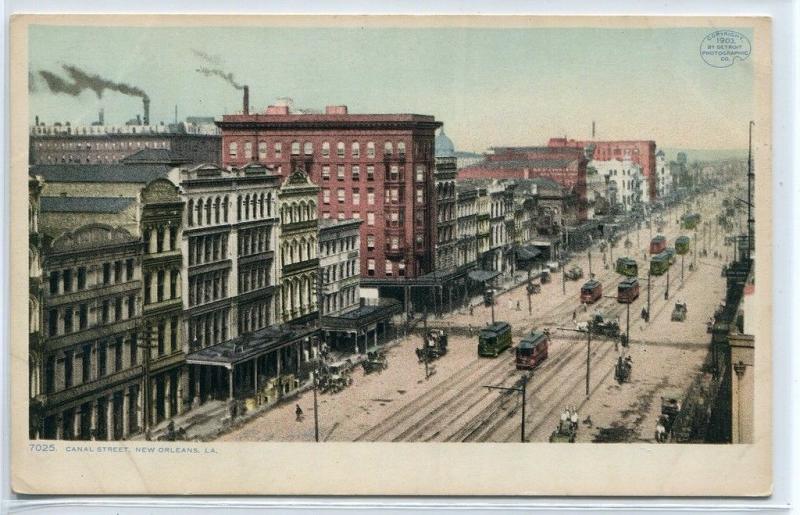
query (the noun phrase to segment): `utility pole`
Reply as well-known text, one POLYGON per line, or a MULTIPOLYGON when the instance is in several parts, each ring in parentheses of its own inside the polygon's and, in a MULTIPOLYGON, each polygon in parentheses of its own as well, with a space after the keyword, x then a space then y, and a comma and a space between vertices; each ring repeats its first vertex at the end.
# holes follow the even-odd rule
POLYGON ((754 236, 754 220, 752 214, 752 206, 753 202, 752 195, 752 184, 754 177, 752 162, 752 129, 755 124, 754 121, 750 121, 749 128, 749 140, 748 163, 748 197, 747 201, 748 209, 748 231, 747 258, 748 262, 751 256, 751 252, 754 248, 754 244, 753 240, 754 236))
POLYGON ((144 401, 142 405, 144 413, 143 419, 144 423, 144 432, 145 436, 149 441, 149 434, 151 419, 151 413, 152 409, 151 402, 150 364, 151 358, 151 351, 154 346, 152 342, 153 335, 152 332, 152 327, 144 326, 140 321, 137 333, 142 341, 137 343, 137 348, 143 349, 144 353, 143 373, 144 375, 144 392, 143 390, 144 401))
POLYGON ((566 277, 565 279, 566 271, 563 263, 561 268, 562 284, 562 294, 566 295, 566 290, 565 286, 566 282, 566 277))
POLYGON ((526 289, 527 293, 528 301, 528 307, 529 315, 532 315, 532 299, 531 299, 533 287, 531 280, 531 266, 529 265, 527 270, 528 280, 528 284, 526 289))
POLYGON ((589 277, 592 278, 592 266, 591 253, 591 249, 589 249, 588 252, 589 271, 589 277))
POLYGON ((670 279, 669 275, 670 267, 669 265, 667 268, 667 278, 665 294, 665 300, 669 300, 669 293, 670 279))
POLYGON ((313 389, 314 417, 314 424, 315 442, 319 442, 319 420, 318 397, 319 370, 322 357, 321 352, 321 348, 324 343, 324 338, 325 332, 323 328, 323 298, 327 272, 320 267, 316 277, 317 303, 317 319, 319 332, 319 336, 316 340, 317 345, 316 354, 312 371, 313 389))
POLYGON ((646 322, 650 323, 649 322, 651 310, 651 274, 649 270, 648 269, 647 282, 647 318, 646 322))
POLYGON ((684 281, 684 260, 685 256, 683 253, 681 256, 681 285, 683 285, 684 281))
POLYGON ((521 412, 521 436, 520 441, 525 444, 525 421, 526 389, 529 378, 529 374, 522 375, 521 382, 520 380, 521 385, 517 387, 505 387, 488 385, 484 385, 485 388, 490 389, 494 389, 517 392, 521 394, 522 399, 521 412))

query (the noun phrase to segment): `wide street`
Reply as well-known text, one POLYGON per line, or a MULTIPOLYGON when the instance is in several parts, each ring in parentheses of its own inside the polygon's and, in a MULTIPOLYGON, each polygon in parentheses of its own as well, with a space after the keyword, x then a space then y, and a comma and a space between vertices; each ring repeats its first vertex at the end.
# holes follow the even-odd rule
MULTIPOLYGON (((581 417, 576 441, 652 441, 661 406, 659 398, 669 392, 684 392, 701 371, 710 339, 705 324, 725 295, 725 282, 720 269, 733 255, 715 221, 723 195, 708 195, 694 203, 703 217, 696 233, 702 250, 705 222, 708 257, 686 254, 684 272, 681 280, 681 256, 677 256, 668 275, 653 277, 650 284, 651 316, 648 324, 639 316, 647 301, 647 274, 651 231, 643 224, 640 230, 621 235, 612 257, 632 256, 639 265, 641 296, 630 305, 630 347, 619 346, 618 340, 596 335, 591 342, 589 392, 586 396, 587 344, 586 334, 566 330, 574 327, 573 313, 579 322, 588 319, 597 311, 612 319, 618 318, 623 332, 626 328, 626 305, 615 301, 616 287, 622 277, 615 272, 610 254, 607 269, 597 244, 591 250, 592 270, 604 288, 604 298, 583 311, 578 294, 590 268, 588 251, 575 255, 566 268, 576 264, 584 268, 584 279, 566 282, 563 293, 561 272, 551 274, 552 280, 531 297, 531 313, 524 285, 509 291, 496 298, 495 317, 513 325, 514 342, 534 328, 549 328, 551 335, 549 356, 531 375, 527 388, 525 441, 546 442, 566 405, 576 407, 581 417), (614 365, 622 352, 631 355, 633 365, 631 381, 619 384, 614 379, 614 365), (685 322, 670 321, 675 301, 687 302, 688 310, 685 322), (669 276, 669 299, 664 298, 669 276), (626 237, 633 247, 625 249, 626 237), (714 250, 725 256, 715 259, 714 250), (696 260, 694 271, 688 265, 696 260)), ((422 342, 417 333, 388 348, 389 369, 365 376, 360 366, 353 371, 353 385, 340 393, 319 395, 320 441, 469 441, 520 442, 521 396, 514 392, 489 389, 484 386, 516 386, 524 372, 515 370, 514 349, 494 359, 477 357, 477 337, 467 335, 467 327, 479 328, 491 319, 490 309, 480 305, 471 314, 465 309, 428 322, 430 326, 450 328, 449 352, 434 363, 435 373, 428 379, 413 350, 422 342)), ((290 403, 281 404, 220 438, 224 441, 314 441, 313 396, 309 390, 290 403), (295 416, 295 403, 300 405, 306 415, 299 422, 295 416)), ((662 215, 666 223, 663 233, 671 247, 682 233, 691 237, 695 249, 695 231, 682 230, 676 222, 684 207, 678 206, 662 215)))

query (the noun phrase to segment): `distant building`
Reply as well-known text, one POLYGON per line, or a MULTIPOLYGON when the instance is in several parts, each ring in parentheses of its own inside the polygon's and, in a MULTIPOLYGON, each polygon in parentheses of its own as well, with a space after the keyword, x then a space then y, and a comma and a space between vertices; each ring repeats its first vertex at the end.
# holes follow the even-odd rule
POLYGON ((672 168, 666 160, 665 153, 661 150, 659 150, 656 155, 656 197, 659 199, 665 199, 671 196, 673 189, 673 183, 672 168))
POLYGON ((30 128, 29 145, 29 165, 80 164, 110 164, 119 163, 132 154, 144 149, 154 149, 167 150, 181 156, 188 163, 221 163, 221 136, 196 119, 196 123, 189 124, 149 125, 141 123, 117 126, 98 124, 83 126, 73 126, 68 123, 48 125, 37 123, 30 128))
POLYGON ((647 199, 653 199, 656 195, 656 179, 655 175, 656 165, 656 141, 648 140, 618 141, 578 141, 565 138, 551 138, 548 142, 548 146, 554 148, 564 148, 569 147, 582 149, 593 146, 593 159, 597 161, 623 160, 627 157, 634 163, 641 166, 643 175, 647 184, 647 199))
POLYGON ((447 270, 456 267, 457 237, 456 210, 456 158, 452 141, 448 138, 442 129, 435 139, 435 175, 437 214, 435 264, 435 270, 447 270))
POLYGON ((605 199, 612 206, 619 206, 621 210, 627 212, 632 210, 634 205, 648 202, 645 179, 642 173, 642 168, 629 159, 615 160, 592 160, 586 165, 592 175, 592 171, 597 173, 597 177, 592 177, 592 184, 599 182, 605 183, 606 189, 605 199))

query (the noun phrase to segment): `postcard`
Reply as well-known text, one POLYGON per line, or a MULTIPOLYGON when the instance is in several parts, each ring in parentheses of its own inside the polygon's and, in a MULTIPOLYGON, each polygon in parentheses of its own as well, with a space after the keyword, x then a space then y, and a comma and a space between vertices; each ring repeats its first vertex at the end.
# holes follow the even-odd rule
POLYGON ((15 492, 35 494, 555 495, 762 496, 771 493, 771 35, 769 18, 731 17, 18 15, 11 21, 11 231, 12 485, 15 492))

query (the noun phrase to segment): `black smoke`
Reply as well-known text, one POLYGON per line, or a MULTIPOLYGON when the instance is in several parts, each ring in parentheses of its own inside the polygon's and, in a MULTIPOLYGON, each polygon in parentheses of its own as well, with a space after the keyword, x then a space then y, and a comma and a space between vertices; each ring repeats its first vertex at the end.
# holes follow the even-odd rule
POLYGON ((71 81, 69 81, 55 74, 45 70, 39 71, 39 74, 44 80, 51 92, 56 93, 62 93, 75 96, 86 90, 92 90, 100 99, 106 90, 120 93, 129 96, 138 97, 144 99, 149 99, 148 95, 140 88, 128 84, 116 82, 102 77, 100 75, 88 73, 73 65, 64 65, 62 66, 71 81))
POLYGON ((237 83, 234 78, 232 73, 227 73, 219 69, 213 69, 205 67, 202 67, 195 70, 199 73, 201 73, 206 76, 217 76, 223 79, 232 86, 238 90, 244 89, 244 85, 237 83))

